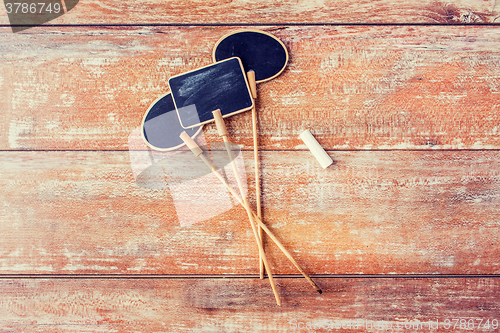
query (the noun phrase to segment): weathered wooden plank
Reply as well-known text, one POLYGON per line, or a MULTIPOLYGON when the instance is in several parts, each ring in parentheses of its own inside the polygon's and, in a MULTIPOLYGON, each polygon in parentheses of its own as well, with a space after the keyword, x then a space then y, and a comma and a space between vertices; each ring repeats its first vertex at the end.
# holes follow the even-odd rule
MULTIPOLYGON (((324 147, 330 149, 500 149, 500 75, 500 27, 370 27, 315 27, 263 28, 283 40, 292 56, 284 73, 274 80, 259 85, 260 142, 263 149, 279 149, 306 148, 297 137, 303 129, 310 128, 324 147)), ((12 34, 3 29, 0 68, 0 133, 0 149, 127 149, 128 135, 139 125, 149 104, 168 90, 168 77, 211 63, 211 51, 219 37, 238 27, 114 27, 106 28, 84 27, 34 28, 23 34, 12 34)), ((229 124, 236 142, 252 146, 250 114, 243 114, 232 118, 229 124)), ((207 127, 206 133, 210 141, 217 137, 213 127, 207 127)))
MULTIPOLYGON (((220 0, 202 1, 196 0, 154 1, 150 0, 128 1, 100 0, 98 1, 81 1, 68 13, 50 22, 54 24, 152 24, 156 23, 169 24, 232 24, 236 22, 257 24, 302 23, 441 23, 449 24, 466 23, 496 23, 500 12, 500 8, 495 0, 468 0, 446 1, 418 0, 385 0, 373 2, 368 0, 356 1, 325 0, 275 1, 268 0, 254 1, 226 1, 220 0)), ((6 11, 3 6, 0 10, 0 24, 9 24, 6 11)))
POLYGON ((277 307, 266 282, 255 279, 161 279, 117 280, 95 279, 32 280, 0 279, 0 325, 5 331, 42 332, 66 331, 77 332, 127 332, 131 331, 152 332, 296 332, 353 331, 376 332, 383 330, 394 332, 483 332, 494 332, 498 330, 500 285, 499 278, 450 278, 404 279, 325 278, 317 280, 325 292, 320 296, 307 288, 300 279, 277 279, 279 291, 283 299, 283 307, 277 307))
MULTIPOLYGON (((331 153, 335 163, 324 171, 308 152, 275 151, 262 153, 262 198, 265 220, 305 269, 312 274, 498 274, 500 270, 498 261, 500 238, 500 154, 495 151, 364 151, 331 153)), ((258 272, 256 247, 244 209, 234 207, 226 191, 216 188, 217 183, 205 178, 179 184, 194 168, 191 162, 178 158, 165 159, 165 167, 182 171, 167 174, 168 188, 164 190, 145 189, 136 185, 127 152, 97 152, 2 152, 0 171, 0 274, 254 274, 258 272), (196 220, 207 214, 213 217, 204 221, 196 220)), ((275 273, 291 274, 297 271, 268 239, 267 250, 275 273)), ((252 152, 244 152, 251 194, 253 182, 252 152)), ((153 179, 149 186, 161 188, 165 183, 153 179)))

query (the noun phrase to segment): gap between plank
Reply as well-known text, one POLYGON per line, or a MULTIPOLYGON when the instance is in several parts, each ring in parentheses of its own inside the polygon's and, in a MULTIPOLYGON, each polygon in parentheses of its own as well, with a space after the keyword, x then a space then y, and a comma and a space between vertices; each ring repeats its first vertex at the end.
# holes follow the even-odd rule
MULTIPOLYGON (((451 148, 443 149, 390 149, 387 148, 383 149, 324 149, 328 152, 499 152, 500 148, 488 149, 483 148, 477 149, 465 148, 467 149, 449 149, 451 148)), ((35 152, 115 152, 144 151, 148 150, 120 149, 15 149, 11 150, 7 149, 0 149, 0 153, 12 153, 35 152)), ((267 152, 308 152, 308 149, 294 149, 290 148, 288 149, 261 149, 258 151, 267 152)), ((249 152, 253 152, 253 148, 241 148, 241 151, 249 152)), ((212 151, 226 151, 223 149, 212 149, 212 151)), ((182 150, 188 152, 190 150, 182 150)))
POLYGON ((438 26, 486 26, 499 27, 500 23, 354 23, 319 22, 317 23, 303 22, 305 23, 296 22, 274 23, 270 23, 265 23, 146 23, 124 24, 58 24, 36 25, 0 25, 1 28, 16 27, 187 27, 191 26, 198 27, 235 27, 246 26, 251 27, 274 26, 281 27, 298 26, 302 27, 311 26, 421 26, 425 27, 438 26))
MULTIPOLYGON (((134 274, 130 275, 96 274, 0 274, 0 279, 69 279, 134 279, 138 280, 145 279, 216 279, 260 279, 259 274, 233 275, 142 275, 138 275, 134 274)), ((500 274, 393 274, 349 274, 327 275, 318 274, 320 275, 310 275, 311 278, 320 279, 438 279, 475 278, 500 278, 500 274)), ((273 277, 280 279, 303 279, 303 276, 299 274, 285 274, 283 275, 273 275, 273 277)))

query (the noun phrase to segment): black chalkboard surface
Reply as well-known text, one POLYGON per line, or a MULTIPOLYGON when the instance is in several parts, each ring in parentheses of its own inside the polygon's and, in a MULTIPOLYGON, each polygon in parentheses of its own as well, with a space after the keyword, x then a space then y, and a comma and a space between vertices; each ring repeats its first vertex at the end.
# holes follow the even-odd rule
POLYGON ((181 124, 185 128, 192 128, 213 121, 212 111, 220 109, 224 118, 240 112, 250 110, 254 104, 240 59, 234 57, 186 73, 175 76, 169 79, 169 84, 174 102, 181 124))
POLYGON ((217 43, 213 52, 213 57, 214 61, 220 61, 232 57, 240 57, 246 73, 251 70, 255 71, 255 78, 257 83, 266 81, 274 78, 280 74, 286 67, 288 60, 288 53, 284 44, 274 36, 265 32, 257 30, 239 30, 222 37, 217 43))
POLYGON ((185 130, 191 138, 195 137, 201 130, 201 126, 196 127, 187 130, 182 127, 180 123, 171 94, 172 93, 168 93, 153 102, 146 112, 141 125, 142 136, 147 145, 153 149, 163 151, 174 150, 184 145, 184 143, 179 136, 185 130))

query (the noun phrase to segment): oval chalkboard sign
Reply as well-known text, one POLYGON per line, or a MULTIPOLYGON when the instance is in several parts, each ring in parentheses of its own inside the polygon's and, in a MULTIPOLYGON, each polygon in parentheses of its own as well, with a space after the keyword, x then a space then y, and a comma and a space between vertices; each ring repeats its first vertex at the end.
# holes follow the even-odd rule
POLYGON ((270 80, 279 75, 285 68, 289 58, 287 50, 284 44, 276 37, 268 33, 257 30, 238 30, 222 37, 217 43, 213 52, 213 57, 214 61, 220 61, 227 58, 236 57, 241 59, 245 72, 252 70, 255 71, 256 81, 258 83, 270 80))
POLYGON ((202 127, 198 126, 190 129, 186 129, 181 126, 177 112, 170 92, 168 93, 153 102, 146 112, 141 125, 141 130, 142 136, 146 144, 153 149, 163 151, 173 150, 184 146, 184 142, 179 137, 181 133, 185 131, 193 138, 201 131, 202 127))

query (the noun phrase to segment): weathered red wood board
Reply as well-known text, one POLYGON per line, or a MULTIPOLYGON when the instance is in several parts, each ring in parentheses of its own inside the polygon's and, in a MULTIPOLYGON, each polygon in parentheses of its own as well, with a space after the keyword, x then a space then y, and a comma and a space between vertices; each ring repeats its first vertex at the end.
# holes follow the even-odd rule
MULTIPOLYGON (((281 1, 271 0, 249 1, 205 0, 158 0, 116 1, 110 0, 82 1, 68 13, 50 22, 49 24, 203 24, 232 24, 239 23, 254 24, 358 23, 384 24, 405 23, 455 24, 498 23, 500 14, 500 4, 495 0, 464 0, 446 1, 424 0, 311 0, 281 1)), ((0 24, 9 24, 5 7, 0 7, 0 24)))
MULTIPOLYGON (((330 153, 336 163, 324 171, 309 152, 274 151, 262 153, 262 197, 265 221, 311 274, 420 274, 500 274, 498 259, 500 239, 500 154, 495 151, 359 151, 330 153)), ((0 171, 1 203, 0 273, 14 273, 193 274, 256 274, 257 250, 245 212, 241 207, 222 209, 217 216, 190 226, 179 225, 185 210, 196 210, 203 214, 229 197, 227 191, 209 194, 213 183, 207 180, 180 186, 173 184, 167 189, 154 191, 137 186, 132 175, 128 152, 4 152, 0 156, 3 162, 0 171)), ((287 274, 298 272, 268 240, 269 256, 276 273, 287 274)), ((249 185, 253 188, 252 153, 244 153, 249 185)), ((191 167, 182 160, 173 157, 164 161, 181 171, 191 167)), ((187 172, 179 171, 170 177, 182 180, 187 172)))
POLYGON ((375 278, 325 278, 316 280, 325 292, 320 296, 299 279, 277 279, 279 290, 284 302, 281 308, 275 305, 266 281, 255 279, 114 279, 110 280, 94 279, 0 279, 2 294, 0 301, 0 323, 6 332, 215 332, 378 332, 498 332, 500 280, 493 278, 375 278))
MULTIPOLYGON (((46 25, 12 34, 4 7, 0 9, 0 160, 0 332, 238 332, 325 331, 325 322, 331 331, 498 332, 499 308, 499 271, 500 57, 499 5, 496 0, 462 0, 453 2, 385 0, 377 1, 149 1, 122 2, 105 0, 80 2, 73 10, 46 25), (150 103, 166 91, 170 76, 211 63, 212 47, 221 36, 236 29, 251 27, 267 31, 282 39, 292 56, 286 71, 276 79, 259 85, 258 101, 264 219, 301 264, 316 280, 325 293, 317 295, 301 276, 282 277, 298 273, 269 240, 265 242, 284 307, 277 308, 268 281, 258 281, 257 250, 244 212, 210 181, 184 182, 193 166, 176 156, 165 161, 181 170, 163 179, 170 187, 157 190, 142 188, 135 183, 136 162, 129 140, 150 103), (308 127, 335 161, 327 170, 321 169, 297 136, 308 127), (188 226, 183 224, 198 213, 212 212, 213 218, 188 226)), ((241 114, 227 121, 234 141, 243 145, 250 199, 254 205, 250 114, 241 114)), ((203 130, 208 143, 219 140, 212 125, 203 130)), ((147 185, 165 185, 155 177, 147 185)))
MULTIPOLYGON (((500 149, 500 54, 500 27, 426 27, 404 26, 314 27, 263 27, 284 41, 292 57, 285 72, 274 80, 259 85, 260 145, 262 149, 305 149, 297 135, 309 127, 326 149, 500 149)), ((25 149, 78 149, 91 150, 128 149, 128 135, 139 126, 149 104, 168 90, 167 80, 172 76, 211 63, 212 48, 221 36, 238 28, 231 27, 58 27, 54 28, 34 28, 24 33, 13 34, 4 29, 2 37, 5 41, 0 68, 2 73, 0 107, 1 148, 10 150, 25 149)), ((234 141, 252 147, 250 114, 234 116, 229 123, 234 141)), ((214 127, 208 126, 206 132, 209 142, 216 139, 214 127)))

